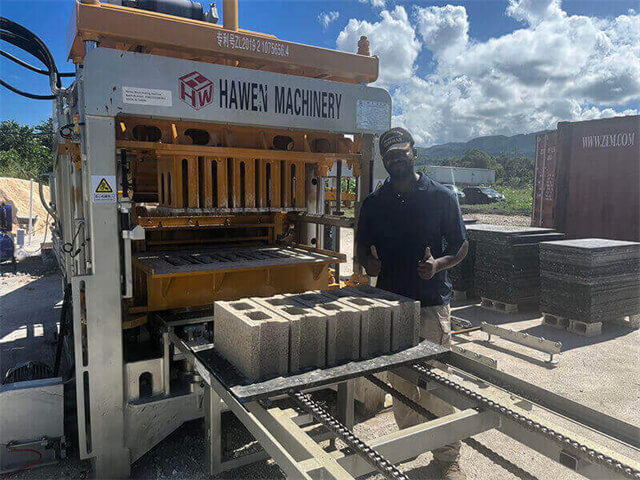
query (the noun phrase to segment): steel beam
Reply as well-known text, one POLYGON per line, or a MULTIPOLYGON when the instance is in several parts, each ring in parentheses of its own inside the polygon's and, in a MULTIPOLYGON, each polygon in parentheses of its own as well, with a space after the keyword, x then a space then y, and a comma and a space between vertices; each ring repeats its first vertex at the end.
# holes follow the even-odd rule
POLYGON ((554 354, 561 354, 562 343, 548 340, 541 337, 534 336, 529 334, 500 327, 483 322, 481 326, 481 330, 488 334, 487 342, 491 342, 491 336, 494 335, 514 343, 549 354, 550 356, 546 363, 557 364, 557 361, 553 359, 554 354))
POLYGON ((450 364, 464 371, 516 394, 536 404, 553 412, 567 417, 579 423, 634 447, 640 449, 640 427, 622 421, 550 391, 524 381, 501 371, 487 367, 459 356, 453 355, 449 360, 450 364))
POLYGON ((207 384, 224 402, 285 473, 292 478, 310 479, 310 477, 276 437, 261 423, 254 413, 258 406, 257 402, 250 402, 245 405, 240 404, 237 400, 204 366, 194 355, 190 348, 173 332, 169 332, 170 340, 194 366, 207 384))
MULTIPOLYGON (((479 412, 473 409, 469 409, 388 434, 370 441, 368 445, 394 464, 406 461, 416 457, 421 454, 500 426, 498 416, 491 412, 479 412)), ((373 467, 357 454, 347 453, 343 450, 331 454, 349 473, 355 477, 368 474, 374 471, 373 467)))

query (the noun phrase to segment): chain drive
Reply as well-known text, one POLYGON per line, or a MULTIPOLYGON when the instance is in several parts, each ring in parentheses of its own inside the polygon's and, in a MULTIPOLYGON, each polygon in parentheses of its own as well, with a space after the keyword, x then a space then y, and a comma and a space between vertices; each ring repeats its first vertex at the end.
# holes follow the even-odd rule
POLYGON ((538 432, 550 439, 582 454, 586 454, 592 462, 596 462, 625 475, 629 478, 640 480, 640 471, 639 471, 587 446, 576 441, 560 433, 546 427, 521 414, 514 411, 487 398, 451 380, 436 373, 432 370, 420 364, 414 364, 411 368, 427 380, 433 381, 452 389, 479 403, 484 407, 490 409, 515 421, 529 430, 538 432))
POLYGON ((362 441, 351 431, 317 403, 308 395, 301 392, 291 393, 290 397, 302 408, 313 416, 318 421, 335 434, 352 449, 359 454, 370 464, 386 478, 390 480, 410 480, 403 473, 381 455, 362 441))

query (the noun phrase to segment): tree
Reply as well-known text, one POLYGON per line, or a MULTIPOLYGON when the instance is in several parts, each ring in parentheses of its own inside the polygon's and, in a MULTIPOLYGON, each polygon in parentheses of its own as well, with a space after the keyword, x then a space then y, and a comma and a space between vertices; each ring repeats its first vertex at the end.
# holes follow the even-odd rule
POLYGON ((14 177, 27 179, 32 178, 39 181, 41 175, 52 170, 54 146, 53 133, 53 124, 51 118, 43 121, 35 127, 20 124, 12 120, 3 121, 0 125, 0 176, 14 177))
POLYGON ((485 152, 474 148, 466 151, 458 163, 460 163, 457 166, 469 168, 485 168, 483 169, 491 168, 490 164, 492 163, 492 157, 485 152))
POLYGON ((504 172, 502 176, 504 183, 514 187, 521 187, 533 184, 534 176, 535 163, 534 159, 526 157, 511 157, 504 153, 496 158, 496 162, 501 166, 504 172))

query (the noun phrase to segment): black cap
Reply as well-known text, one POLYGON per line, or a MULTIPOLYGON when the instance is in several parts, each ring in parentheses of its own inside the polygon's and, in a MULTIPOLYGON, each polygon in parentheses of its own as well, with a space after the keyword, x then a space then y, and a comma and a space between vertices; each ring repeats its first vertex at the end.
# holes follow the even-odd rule
POLYGON ((389 130, 382 134, 379 141, 379 146, 381 155, 384 156, 391 150, 399 150, 410 151, 414 145, 414 141, 410 133, 403 128, 397 127, 389 130))

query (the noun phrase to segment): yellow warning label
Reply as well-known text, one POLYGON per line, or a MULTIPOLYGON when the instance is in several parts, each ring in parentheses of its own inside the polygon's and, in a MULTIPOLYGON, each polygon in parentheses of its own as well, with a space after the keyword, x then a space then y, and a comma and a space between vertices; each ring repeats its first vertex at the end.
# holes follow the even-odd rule
POLYGON ((97 186, 95 190, 96 193, 113 193, 113 191, 111 187, 105 178, 102 178, 97 186))

